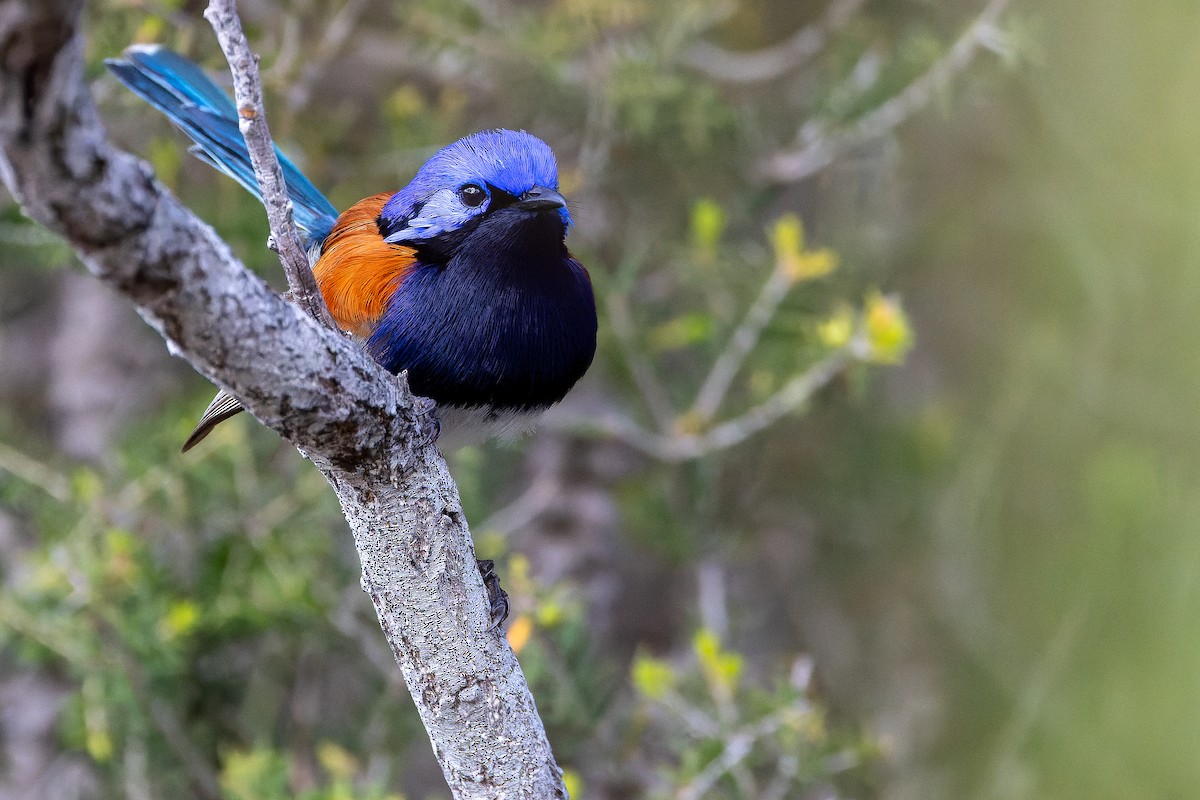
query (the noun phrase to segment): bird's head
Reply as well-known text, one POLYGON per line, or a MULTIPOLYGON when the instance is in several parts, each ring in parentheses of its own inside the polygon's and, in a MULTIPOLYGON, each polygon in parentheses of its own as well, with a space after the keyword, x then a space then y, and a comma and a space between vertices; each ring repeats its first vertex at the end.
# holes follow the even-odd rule
MULTIPOLYGON (((491 130, 469 135, 438 151, 421 168, 411 182, 386 203, 377 221, 385 241, 434 250, 446 254, 453 253, 466 237, 488 219, 502 213, 514 225, 527 215, 555 222, 549 229, 556 232, 560 243, 571 220, 565 200, 559 192, 556 159, 548 145, 525 131, 491 130)), ((538 230, 548 231, 543 223, 538 230)))

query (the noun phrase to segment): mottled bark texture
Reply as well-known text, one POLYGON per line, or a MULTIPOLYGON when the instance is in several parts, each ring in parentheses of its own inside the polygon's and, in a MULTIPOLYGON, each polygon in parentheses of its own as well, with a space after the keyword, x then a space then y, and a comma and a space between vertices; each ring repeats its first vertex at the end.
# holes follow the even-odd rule
POLYGON ((538 798, 567 796, 521 669, 499 631, 489 631, 488 605, 454 484, 440 455, 420 435, 424 405, 350 342, 314 321, 243 268, 217 236, 155 181, 147 164, 110 146, 84 83, 79 19, 83 0, 3 0, 0 4, 0 174, 29 216, 66 237, 91 272, 129 298, 174 351, 213 381, 233 392, 253 415, 297 445, 328 478, 344 508, 363 564, 363 588, 370 594, 455 798, 538 798))

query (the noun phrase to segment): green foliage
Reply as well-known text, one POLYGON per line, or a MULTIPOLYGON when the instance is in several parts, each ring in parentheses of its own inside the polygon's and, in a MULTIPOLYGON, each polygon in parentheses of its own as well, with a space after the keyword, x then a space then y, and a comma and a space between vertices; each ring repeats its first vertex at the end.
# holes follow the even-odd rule
POLYGON ((520 610, 509 625, 508 637, 539 705, 539 709, 558 756, 566 764, 572 764, 579 751, 592 740, 598 722, 610 704, 618 686, 615 666, 598 651, 589 637, 585 605, 569 583, 544 586, 530 579, 528 559, 521 555, 512 555, 499 565, 513 607, 520 610))
POLYGON ((316 751, 317 759, 327 779, 325 785, 297 793, 292 787, 292 777, 298 765, 285 754, 270 748, 258 747, 245 751, 229 752, 224 757, 219 779, 223 797, 227 800, 403 800, 403 795, 386 791, 376 785, 363 785, 363 781, 355 779, 361 772, 361 767, 353 756, 343 748, 332 742, 325 741, 318 744, 316 751))
POLYGON ((747 679, 745 657, 726 648, 712 631, 701 629, 695 634, 690 655, 671 661, 640 653, 633 661, 631 679, 637 695, 631 724, 645 757, 653 763, 660 780, 647 797, 702 798, 800 797, 815 791, 856 794, 871 785, 874 762, 879 758, 879 745, 860 735, 829 729, 826 712, 810 695, 811 661, 797 657, 784 675, 773 676, 761 686, 747 679))
MULTIPOLYGON (((345 608, 345 588, 355 584, 356 566, 336 504, 319 474, 260 431, 239 442, 246 428, 233 424, 215 434, 223 444, 198 453, 201 469, 183 467, 176 452, 185 414, 173 408, 164 420, 151 421, 118 455, 112 471, 78 467, 69 477, 43 465, 40 487, 34 474, 21 481, 0 470, 0 497, 9 511, 26 515, 43 535, 23 559, 23 568, 0 593, 0 629, 10 652, 26 663, 54 667, 77 684, 63 716, 63 744, 88 754, 102 773, 119 782, 125 753, 133 746, 147 750, 155 783, 164 794, 179 794, 195 760, 222 759, 221 781, 229 797, 293 797, 295 786, 285 779, 296 742, 278 735, 274 722, 287 713, 287 686, 297 678, 295 659, 318 642, 331 653, 354 648, 336 623, 339 615, 363 613, 345 608), (246 742, 276 741, 275 749, 240 751, 246 742)), ((350 773, 328 767, 329 787, 302 796, 320 798, 350 797, 350 773)), ((379 685, 362 656, 348 684, 379 685)), ((416 724, 401 718, 382 727, 403 743, 416 724)), ((362 735, 360 730, 335 724, 322 727, 327 735, 362 735)))

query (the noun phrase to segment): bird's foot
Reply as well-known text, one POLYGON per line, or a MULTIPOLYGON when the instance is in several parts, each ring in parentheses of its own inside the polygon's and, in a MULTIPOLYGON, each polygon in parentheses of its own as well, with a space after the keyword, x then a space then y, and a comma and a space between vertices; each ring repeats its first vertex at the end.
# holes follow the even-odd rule
POLYGON ((498 628, 508 617, 510 608, 508 594, 504 591, 496 574, 494 560, 477 560, 477 565, 487 591, 490 610, 490 620, 489 631, 498 628))
POLYGON ((418 407, 420 439, 419 446, 435 444, 439 439, 441 432, 441 423, 438 415, 435 401, 422 397, 414 397, 418 407))

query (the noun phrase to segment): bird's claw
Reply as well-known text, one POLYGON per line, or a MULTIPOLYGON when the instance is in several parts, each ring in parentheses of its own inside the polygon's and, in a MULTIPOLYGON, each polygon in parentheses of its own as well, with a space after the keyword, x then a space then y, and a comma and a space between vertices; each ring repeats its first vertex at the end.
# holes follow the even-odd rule
POLYGON ((510 607, 508 595, 501 586, 499 579, 496 574, 494 560, 477 560, 477 565, 488 595, 490 615, 490 624, 488 630, 495 630, 508 618, 510 607))
POLYGON ((421 397, 416 397, 420 419, 419 427, 421 439, 419 444, 422 446, 436 444, 440 436, 441 430, 441 423, 437 413, 436 403, 432 399, 421 397))

